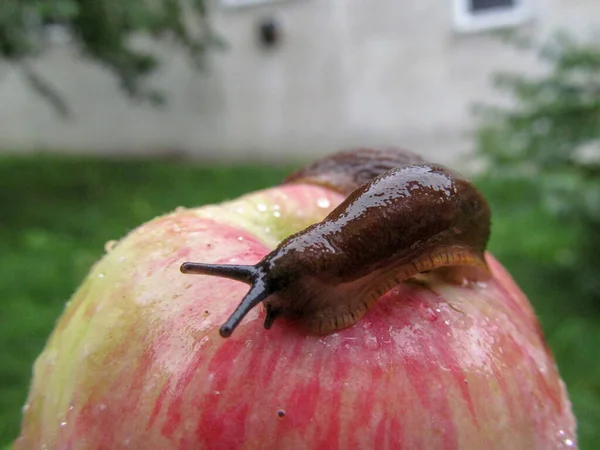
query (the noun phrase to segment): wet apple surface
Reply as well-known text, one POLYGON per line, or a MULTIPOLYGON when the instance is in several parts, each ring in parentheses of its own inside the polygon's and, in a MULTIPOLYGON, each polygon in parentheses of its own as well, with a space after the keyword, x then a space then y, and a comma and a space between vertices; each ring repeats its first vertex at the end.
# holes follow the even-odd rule
POLYGON ((322 337, 309 334, 282 319, 269 330, 263 329, 264 309, 253 309, 229 339, 220 338, 219 328, 249 288, 229 279, 184 276, 178 271, 182 261, 193 260, 232 264, 254 264, 275 247, 281 239, 321 219, 344 198, 323 187, 295 184, 260 191, 221 205, 177 211, 144 224, 107 250, 68 304, 37 363, 16 449, 45 448, 101 449, 136 448, 158 449, 239 448, 346 448, 467 449, 478 448, 543 449, 576 447, 575 423, 566 391, 528 300, 496 260, 485 255, 493 276, 485 283, 457 286, 431 278, 399 285, 383 296, 355 326, 322 337))

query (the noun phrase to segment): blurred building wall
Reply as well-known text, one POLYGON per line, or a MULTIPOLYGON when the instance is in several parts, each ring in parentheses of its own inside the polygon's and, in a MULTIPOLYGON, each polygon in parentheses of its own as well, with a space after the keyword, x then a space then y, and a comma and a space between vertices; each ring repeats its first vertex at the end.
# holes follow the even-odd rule
MULTIPOLYGON (((68 45, 59 46, 35 65, 67 99, 75 116, 64 121, 46 103, 30 90, 18 72, 0 68, 0 148, 13 151, 50 150, 119 154, 160 153, 185 153, 204 158, 257 160, 261 161, 308 158, 343 146, 392 144, 412 148, 443 162, 453 162, 470 151, 469 129, 474 120, 469 110, 472 102, 497 99, 490 85, 490 74, 500 69, 535 71, 540 69, 531 56, 520 54, 500 41, 490 32, 459 32, 456 27, 452 1, 431 0, 409 1, 383 0, 291 0, 236 7, 220 5, 213 15, 216 29, 230 45, 229 51, 212 55, 208 71, 199 74, 190 68, 183 56, 165 48, 165 66, 152 82, 168 93, 169 105, 164 111, 129 102, 119 91, 115 80, 106 71, 82 61, 68 45), (281 43, 272 49, 261 48, 257 40, 257 28, 262 19, 274 18, 281 28, 281 43)), ((600 2, 593 0, 536 0, 530 19, 517 28, 535 36, 543 36, 559 27, 581 32, 592 29, 600 16, 600 2)))

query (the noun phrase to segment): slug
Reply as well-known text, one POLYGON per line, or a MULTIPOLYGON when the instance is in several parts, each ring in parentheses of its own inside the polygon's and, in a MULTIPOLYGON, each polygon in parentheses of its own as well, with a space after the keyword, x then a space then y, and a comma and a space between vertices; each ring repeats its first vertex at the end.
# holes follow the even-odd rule
POLYGON ((330 155, 290 175, 283 183, 315 183, 338 191, 348 197, 323 220, 282 241, 279 246, 255 265, 221 265, 187 262, 181 266, 181 272, 225 277, 250 284, 250 290, 233 313, 220 329, 221 336, 228 337, 252 308, 263 301, 266 311, 264 328, 269 329, 276 318, 281 317, 297 323, 311 334, 327 334, 354 325, 382 295, 396 285, 425 272, 434 271, 449 280, 481 280, 489 276, 484 254, 490 231, 490 211, 485 199, 473 185, 459 174, 444 166, 427 162, 414 153, 393 149, 359 149, 330 155))

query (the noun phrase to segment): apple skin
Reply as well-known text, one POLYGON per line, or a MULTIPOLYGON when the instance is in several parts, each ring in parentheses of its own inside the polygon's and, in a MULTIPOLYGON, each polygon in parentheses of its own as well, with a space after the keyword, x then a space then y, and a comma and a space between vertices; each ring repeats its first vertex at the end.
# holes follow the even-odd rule
POLYGON ((118 243, 108 243, 107 253, 94 267, 66 307, 36 364, 16 449, 256 449, 545 449, 576 448, 575 423, 567 393, 529 302, 505 270, 489 253, 486 257, 494 277, 489 282, 460 287, 429 278, 425 284, 405 283, 386 293, 356 326, 325 336, 308 335, 283 319, 276 322, 271 330, 263 329, 264 310, 256 307, 227 340, 220 337, 217 331, 249 287, 228 279, 180 274, 181 262, 256 263, 283 238, 323 218, 343 197, 324 188, 306 185, 287 185, 253 193, 221 205, 176 211, 138 227, 118 243))

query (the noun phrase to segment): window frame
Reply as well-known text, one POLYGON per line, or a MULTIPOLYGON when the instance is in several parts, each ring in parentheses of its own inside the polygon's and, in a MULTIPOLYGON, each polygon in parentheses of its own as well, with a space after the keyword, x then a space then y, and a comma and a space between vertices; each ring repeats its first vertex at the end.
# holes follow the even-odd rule
POLYGON ((514 27, 521 25, 531 19, 532 15, 532 0, 515 0, 515 5, 507 8, 490 8, 489 11, 483 11, 475 13, 470 10, 470 0, 453 0, 454 23, 454 27, 457 31, 466 33, 490 30, 499 28, 514 27))

